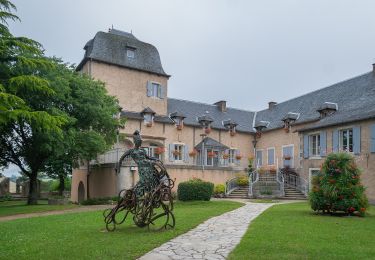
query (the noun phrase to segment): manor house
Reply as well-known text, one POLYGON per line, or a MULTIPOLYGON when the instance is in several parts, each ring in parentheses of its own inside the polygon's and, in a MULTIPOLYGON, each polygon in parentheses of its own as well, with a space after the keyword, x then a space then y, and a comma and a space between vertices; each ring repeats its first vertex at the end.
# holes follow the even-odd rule
POLYGON ((137 180, 137 167, 130 161, 124 162, 119 173, 115 173, 115 166, 124 151, 133 146, 132 135, 135 130, 140 130, 143 140, 143 147, 149 156, 156 157, 163 161, 172 179, 176 179, 176 184, 194 178, 199 178, 218 184, 226 184, 228 194, 236 192, 235 180, 238 175, 246 173, 249 165, 249 158, 254 158, 252 167, 264 170, 267 180, 251 176, 247 195, 260 196, 265 188, 276 196, 305 196, 310 188, 312 177, 317 174, 326 155, 331 152, 344 151, 353 154, 362 170, 362 182, 367 188, 366 192, 371 202, 375 202, 375 70, 281 103, 269 102, 266 109, 259 111, 249 111, 229 107, 225 100, 220 100, 213 104, 207 104, 168 97, 168 80, 170 76, 163 69, 158 51, 153 45, 140 41, 133 34, 112 29, 107 32, 99 32, 84 45, 85 55, 76 70, 104 82, 109 94, 116 96, 122 109, 118 116, 127 118, 125 128, 120 130, 118 141, 111 150, 92 161, 86 163, 73 171, 71 195, 72 201, 79 202, 88 198, 115 196, 121 189, 133 187, 137 180), (287 169, 281 176, 279 169, 287 169), (260 184, 268 182, 269 187, 260 184))

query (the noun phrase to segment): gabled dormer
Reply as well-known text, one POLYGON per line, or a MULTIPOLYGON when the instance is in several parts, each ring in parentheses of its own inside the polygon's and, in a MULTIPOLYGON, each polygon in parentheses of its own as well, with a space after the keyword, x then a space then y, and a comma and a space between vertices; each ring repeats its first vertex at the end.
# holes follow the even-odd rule
POLYGON ((155 113, 151 108, 148 107, 146 108, 141 111, 141 115, 142 115, 144 120, 144 124, 148 127, 152 127, 153 126, 155 113))
POLYGON ((211 131, 211 124, 213 121, 213 120, 206 112, 206 114, 197 118, 198 122, 203 128, 206 134, 209 134, 211 131))
POLYGON ((185 115, 179 112, 175 112, 170 114, 170 117, 174 122, 176 126, 177 130, 182 130, 184 123, 185 122, 183 122, 186 117, 185 116, 185 115))
POLYGON ((298 119, 300 115, 300 113, 288 112, 282 119, 282 120, 284 123, 284 128, 286 132, 289 132, 289 130, 292 124, 297 120, 298 120, 298 119))
POLYGON ((334 113, 338 110, 338 105, 337 103, 329 102, 324 102, 317 110, 320 114, 320 118, 324 118, 325 117, 333 114, 334 113))
POLYGON ((228 130, 229 130, 231 136, 234 136, 236 132, 236 127, 238 124, 233 120, 230 119, 228 120, 223 121, 223 126, 228 130))

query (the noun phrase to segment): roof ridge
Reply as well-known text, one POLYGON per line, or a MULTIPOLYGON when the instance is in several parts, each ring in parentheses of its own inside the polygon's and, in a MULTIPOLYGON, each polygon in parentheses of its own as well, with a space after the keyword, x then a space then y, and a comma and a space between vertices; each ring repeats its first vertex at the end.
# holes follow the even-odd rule
MULTIPOLYGON (((205 105, 216 107, 216 105, 215 104, 211 104, 202 102, 187 100, 183 99, 175 98, 168 97, 168 99, 172 99, 180 101, 193 103, 205 105)), ((237 110, 241 111, 254 113, 256 111, 253 111, 242 109, 231 107, 227 107, 227 109, 237 110)))
MULTIPOLYGON (((325 89, 327 89, 335 86, 339 84, 341 84, 347 82, 356 78, 359 78, 371 73, 373 72, 371 71, 369 72, 368 72, 355 76, 352 77, 338 82, 324 87, 320 88, 304 94, 298 96, 284 101, 279 103, 277 103, 276 107, 281 104, 292 101, 305 96, 321 91, 325 89)), ((256 111, 259 112, 266 111, 269 109, 267 108, 262 110, 256 111)), ((325 102, 327 101, 322 101, 325 102)))

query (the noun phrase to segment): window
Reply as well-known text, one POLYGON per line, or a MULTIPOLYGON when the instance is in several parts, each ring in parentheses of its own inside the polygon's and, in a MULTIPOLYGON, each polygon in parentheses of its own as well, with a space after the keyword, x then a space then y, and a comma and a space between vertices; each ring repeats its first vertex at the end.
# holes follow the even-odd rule
POLYGON ((127 48, 126 51, 127 57, 133 59, 135 56, 135 50, 130 48, 127 48))
POLYGON ((314 177, 318 176, 320 173, 320 169, 318 168, 309 168, 309 190, 311 191, 313 186, 312 184, 314 177))
POLYGON ((183 145, 179 144, 174 144, 174 149, 173 154, 175 162, 176 161, 182 161, 183 155, 183 145))
POLYGON ((218 150, 210 149, 206 149, 206 165, 209 166, 218 166, 219 160, 219 152, 218 150))
POLYGON ((353 129, 346 129, 340 131, 340 150, 343 151, 349 152, 353 152, 353 129))
POLYGON ((274 165, 275 163, 275 148, 269 148, 268 147, 267 152, 268 165, 274 165))
POLYGON ((145 147, 141 148, 144 149, 147 155, 154 158, 161 159, 160 156, 161 158, 160 154, 157 153, 156 150, 158 147, 156 146, 152 146, 148 147, 145 147))
POLYGON ((283 165, 283 167, 288 167, 293 168, 294 166, 294 146, 292 145, 284 145, 286 146, 282 146, 283 165))
POLYGON ((320 135, 318 134, 314 135, 310 135, 309 138, 309 155, 312 156, 320 156, 320 135))
POLYGON ((148 113, 147 113, 145 114, 144 115, 144 123, 147 124, 151 123, 152 125, 153 121, 153 115, 148 113))
POLYGON ((229 155, 228 159, 228 163, 230 164, 234 164, 235 162, 235 157, 236 153, 235 155, 236 152, 235 151, 237 150, 233 149, 229 149, 228 154, 229 155))
POLYGON ((261 166, 263 165, 262 156, 262 150, 257 150, 256 153, 256 164, 257 166, 261 166))

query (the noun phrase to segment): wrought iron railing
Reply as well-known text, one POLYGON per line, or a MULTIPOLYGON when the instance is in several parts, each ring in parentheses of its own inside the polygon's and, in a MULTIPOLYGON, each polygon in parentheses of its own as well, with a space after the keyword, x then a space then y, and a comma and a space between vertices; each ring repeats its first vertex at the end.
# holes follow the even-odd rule
POLYGON ((253 187, 259 180, 259 174, 257 170, 252 171, 254 172, 250 172, 249 177, 249 185, 248 196, 251 197, 253 196, 253 187))
POLYGON ((285 188, 284 184, 285 182, 283 174, 280 170, 279 168, 277 171, 277 174, 276 179, 279 184, 280 190, 280 196, 285 196, 285 191, 284 186, 285 188))
POLYGON ((235 177, 231 179, 227 181, 226 180, 225 190, 225 194, 227 195, 229 194, 234 190, 239 187, 238 182, 238 177, 235 177))
POLYGON ((292 172, 288 172, 284 171, 282 175, 283 175, 284 181, 284 186, 286 187, 293 188, 299 191, 305 195, 306 196, 307 196, 308 190, 308 184, 306 180, 292 172))

